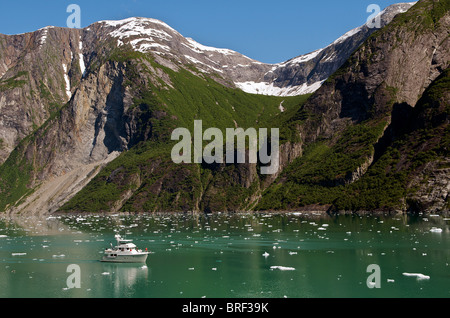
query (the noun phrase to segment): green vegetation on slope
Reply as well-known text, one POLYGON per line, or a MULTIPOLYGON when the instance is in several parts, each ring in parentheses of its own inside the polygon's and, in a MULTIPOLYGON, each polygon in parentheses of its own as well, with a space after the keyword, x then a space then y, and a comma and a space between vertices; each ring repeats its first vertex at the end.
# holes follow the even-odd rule
MULTIPOLYGON (((279 107, 282 102, 286 113, 295 112, 308 96, 288 97, 277 97, 248 94, 240 90, 226 87, 199 72, 192 65, 189 70, 181 69, 177 72, 156 63, 147 55, 115 50, 111 57, 114 61, 126 63, 126 77, 123 84, 135 90, 135 97, 127 115, 133 117, 137 124, 133 148, 123 153, 100 172, 91 182, 66 204, 60 209, 64 211, 108 211, 119 208, 123 211, 154 211, 158 210, 185 211, 197 208, 208 209, 201 200, 210 185, 218 186, 223 185, 222 190, 210 201, 214 208, 232 206, 238 206, 257 190, 256 182, 250 188, 240 184, 237 168, 233 164, 222 167, 206 166, 199 164, 174 164, 170 157, 172 146, 177 142, 169 140, 172 130, 182 126, 193 132, 194 120, 203 120, 203 130, 214 126, 224 132, 226 128, 233 128, 237 125, 245 129, 251 127, 280 127, 282 132, 281 142, 289 141, 291 136, 286 127, 279 107), (156 69, 161 70, 170 77, 170 86, 162 81, 148 81, 148 87, 139 86, 140 77, 144 75, 156 79, 156 69)), ((206 199, 210 198, 215 190, 211 190, 206 199)))
POLYGON ((282 209, 293 209, 311 205, 327 205, 336 211, 365 211, 413 208, 408 200, 419 189, 410 185, 411 179, 431 163, 438 163, 438 167, 447 167, 450 147, 450 129, 448 125, 450 111, 448 101, 450 89, 450 69, 447 69, 425 92, 414 109, 412 119, 406 125, 409 129, 403 134, 398 136, 375 160, 361 178, 351 183, 345 182, 345 176, 354 171, 373 150, 373 145, 381 135, 384 123, 367 122, 356 126, 349 126, 334 146, 330 146, 326 141, 319 141, 309 146, 303 155, 286 168, 278 180, 266 190, 257 208, 261 210, 282 209))
POLYGON ((28 187, 30 181, 30 177, 32 169, 32 165, 27 160, 23 152, 23 148, 19 145, 11 154, 8 158, 0 167, 0 211, 4 211, 6 207, 17 202, 25 196, 33 192, 33 190, 28 187))
POLYGON ((22 87, 23 85, 27 83, 27 81, 22 79, 17 79, 28 75, 28 72, 24 71, 20 71, 14 76, 10 78, 3 80, 0 81, 0 92, 1 92, 12 89, 18 87, 22 87))

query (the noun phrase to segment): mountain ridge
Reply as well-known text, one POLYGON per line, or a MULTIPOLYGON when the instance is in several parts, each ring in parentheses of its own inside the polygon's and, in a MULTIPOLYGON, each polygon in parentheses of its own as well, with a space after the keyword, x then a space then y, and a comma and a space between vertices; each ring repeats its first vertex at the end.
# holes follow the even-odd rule
MULTIPOLYGON (((184 37, 177 31, 162 21, 150 18, 130 18, 116 21, 108 20, 96 22, 83 29, 75 29, 47 26, 36 31, 17 35, 0 35, 0 62, 0 88, 5 87, 0 104, 0 141, 0 164, 4 161, 21 139, 43 124, 58 107, 69 100, 77 86, 85 77, 89 71, 102 63, 103 56, 115 48, 126 44, 138 52, 152 54, 158 63, 174 70, 191 65, 225 86, 240 88, 247 92, 281 96, 311 93, 320 87, 326 78, 334 72, 346 59, 349 55, 372 30, 365 28, 365 32, 359 32, 355 36, 364 35, 352 44, 352 37, 345 37, 342 50, 339 54, 332 50, 320 49, 322 56, 307 60, 312 54, 306 54, 278 64, 267 64, 259 62, 232 50, 209 47, 184 37), (330 64, 328 54, 337 54, 340 58, 330 64), (20 114, 16 114, 17 104, 26 105, 20 114), (22 89, 19 97, 17 91, 8 88, 22 89)), ((386 8, 387 13, 380 12, 382 25, 388 23, 396 12, 403 12, 414 3, 403 3, 386 8)), ((342 42, 342 37, 336 41, 342 42)))
MULTIPOLYGON (((391 23, 371 35, 353 52, 349 52, 345 64, 332 74, 312 96, 271 96, 248 94, 237 88, 224 74, 236 73, 239 79, 266 70, 263 64, 255 63, 246 67, 247 58, 228 50, 204 47, 169 30, 146 28, 148 22, 131 19, 124 22, 100 22, 82 30, 47 28, 25 36, 33 51, 23 53, 20 60, 40 60, 40 73, 21 64, 1 78, 4 93, 0 99, 14 101, 38 98, 47 104, 46 116, 34 119, 32 132, 20 140, 0 169, 0 210, 38 212, 59 210, 76 212, 123 211, 131 212, 182 211, 224 211, 297 209, 313 205, 332 210, 394 209, 405 210, 423 203, 404 182, 406 173, 419 184, 417 193, 429 173, 436 173, 436 185, 447 184, 446 176, 435 172, 444 165, 446 154, 445 137, 436 136, 433 148, 425 139, 419 146, 430 151, 416 155, 396 146, 402 129, 398 119, 403 113, 416 119, 422 115, 410 111, 431 84, 442 90, 443 81, 436 82, 448 65, 448 1, 422 0, 409 11, 395 17, 391 23), (175 165, 170 158, 170 132, 177 127, 192 129, 194 119, 202 119, 207 127, 280 127, 280 170, 276 175, 262 176, 256 164, 203 164, 175 165), (401 165, 394 177, 382 174, 395 150, 424 164, 409 170, 401 165), (370 187, 370 180, 385 182, 391 190, 389 201, 381 196, 384 192, 370 187), (239 71, 213 71, 219 65, 240 64, 239 71), (418 179, 419 168, 425 174, 418 179), (172 49, 180 53, 171 57, 172 49)), ((439 198, 443 191, 426 208, 433 212, 436 206, 446 209, 447 198, 439 198)), ((15 126, 21 123, 13 112, 7 115, 15 126)), ((438 107, 434 118, 445 117, 445 109, 438 107)), ((23 114, 31 118, 37 108, 23 114)), ((5 47, 6 40, 0 36, 0 47, 5 47)), ((445 121, 439 125, 440 131, 446 131, 445 121)), ((1 56, 15 56, 0 50, 1 56)))

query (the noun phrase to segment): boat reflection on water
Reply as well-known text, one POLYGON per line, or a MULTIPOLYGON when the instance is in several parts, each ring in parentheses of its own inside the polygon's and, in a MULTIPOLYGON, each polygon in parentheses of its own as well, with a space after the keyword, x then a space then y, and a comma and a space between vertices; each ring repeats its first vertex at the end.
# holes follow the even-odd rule
POLYGON ((129 296, 133 295, 135 288, 140 288, 136 285, 147 282, 149 278, 150 269, 146 265, 134 263, 119 263, 104 262, 102 265, 102 275, 106 281, 110 280, 111 286, 108 282, 105 287, 109 284, 109 291, 104 293, 113 293, 112 297, 122 297, 127 291, 131 294, 129 296))

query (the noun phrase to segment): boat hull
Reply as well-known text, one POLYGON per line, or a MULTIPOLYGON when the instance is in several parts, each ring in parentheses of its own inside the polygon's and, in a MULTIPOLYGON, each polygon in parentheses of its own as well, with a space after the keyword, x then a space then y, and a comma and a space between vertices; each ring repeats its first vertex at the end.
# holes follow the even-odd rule
POLYGON ((109 255, 104 256, 101 260, 101 262, 125 263, 145 263, 147 259, 148 255, 149 254, 139 254, 135 255, 127 255, 107 256, 109 255))

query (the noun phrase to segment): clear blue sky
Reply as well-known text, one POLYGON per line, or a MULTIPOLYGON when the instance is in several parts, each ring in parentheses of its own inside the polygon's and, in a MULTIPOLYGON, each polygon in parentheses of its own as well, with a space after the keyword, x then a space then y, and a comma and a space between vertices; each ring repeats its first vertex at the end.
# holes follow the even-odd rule
POLYGON ((2 0, 0 7, 0 33, 11 34, 30 32, 48 25, 66 27, 67 14, 66 9, 69 4, 78 4, 81 9, 81 26, 85 27, 98 20, 113 20, 136 16, 154 18, 164 21, 185 36, 190 37, 205 45, 232 49, 262 62, 271 63, 281 62, 326 46, 348 31, 365 23, 370 13, 366 12, 367 6, 372 3, 377 4, 383 9, 390 4, 407 1, 383 0, 315 0, 311 1, 299 0, 126 0, 40 0, 2 0))

